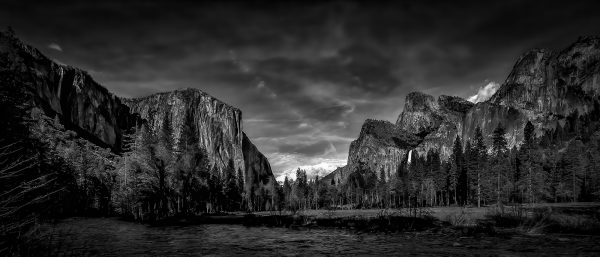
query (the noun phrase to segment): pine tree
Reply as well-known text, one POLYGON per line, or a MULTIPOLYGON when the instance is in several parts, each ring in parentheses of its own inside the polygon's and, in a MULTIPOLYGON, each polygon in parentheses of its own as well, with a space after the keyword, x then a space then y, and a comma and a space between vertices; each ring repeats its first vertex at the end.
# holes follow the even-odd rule
POLYGON ((238 183, 234 166, 233 160, 230 160, 227 166, 223 172, 223 179, 222 183, 223 185, 222 189, 223 199, 225 203, 224 207, 229 211, 234 210, 239 205, 241 201, 239 192, 238 183))
POLYGON ((534 172, 533 161, 532 156, 533 158, 534 144, 534 127, 529 120, 524 127, 524 142, 522 147, 524 167, 526 168, 525 172, 527 173, 526 178, 528 201, 530 203, 534 202, 533 196, 534 184, 533 186, 534 180, 534 172))
POLYGON ((496 174, 496 196, 497 204, 501 204, 501 195, 503 184, 503 177, 506 170, 506 160, 505 156, 507 149, 507 142, 505 136, 505 130, 502 124, 498 124, 492 135, 492 148, 494 156, 494 161, 493 163, 496 174))
POLYGON ((475 172, 474 176, 476 177, 476 185, 477 203, 478 207, 481 207, 482 191, 482 175, 484 174, 484 170, 486 170, 487 156, 487 148, 485 144, 482 132, 480 127, 478 126, 475 132, 473 150, 472 158, 474 158, 476 163, 475 172))
POLYGON ((289 180, 287 176, 286 175, 284 181, 283 185, 283 189, 284 197, 287 209, 291 209, 292 205, 291 203, 292 201, 292 185, 289 180))
POLYGON ((465 199, 465 194, 467 190, 466 185, 467 178, 462 147, 462 142, 460 136, 457 136, 454 142, 451 158, 452 163, 451 176, 450 180, 452 189, 454 193, 454 202, 458 204, 463 204, 465 199))
POLYGON ((450 196, 452 188, 453 182, 452 184, 453 179, 452 172, 452 166, 451 161, 444 161, 441 167, 442 172, 445 176, 444 175, 445 179, 443 185, 446 205, 449 206, 450 204, 450 196))
POLYGON ((308 182, 307 178, 306 171, 302 170, 299 167, 296 172, 296 180, 294 184, 294 188, 295 190, 294 195, 296 199, 296 205, 300 208, 306 208, 306 203, 308 192, 308 182))

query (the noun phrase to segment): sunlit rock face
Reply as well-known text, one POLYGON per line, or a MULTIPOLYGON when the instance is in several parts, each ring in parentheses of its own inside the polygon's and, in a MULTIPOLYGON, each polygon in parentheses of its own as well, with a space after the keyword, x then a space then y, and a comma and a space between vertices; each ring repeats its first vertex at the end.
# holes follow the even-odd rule
POLYGON ((134 125, 139 118, 136 114, 131 114, 129 108, 105 88, 95 82, 89 74, 82 70, 72 67, 55 63, 43 55, 36 49, 23 43, 13 35, 0 32, 0 72, 5 75, 9 74, 16 77, 23 86, 27 87, 35 104, 51 114, 58 115, 68 128, 74 130, 87 139, 101 145, 112 147, 116 152, 120 150, 123 131, 134 125))
POLYGON ((244 169, 244 157, 242 151, 242 114, 239 109, 232 107, 197 89, 186 89, 160 93, 140 98, 123 100, 135 113, 139 113, 147 122, 149 130, 156 134, 169 129, 172 137, 171 143, 177 151, 186 126, 195 134, 194 140, 198 147, 205 149, 213 164, 222 169, 228 166, 230 160, 233 160, 235 170, 244 169))
POLYGON ((183 89, 169 92, 159 93, 140 98, 123 100, 135 113, 139 113, 148 126, 149 130, 156 134, 167 131, 171 134, 171 141, 176 151, 182 140, 195 140, 190 142, 205 150, 212 164, 222 171, 232 161, 236 171, 241 170, 244 174, 247 191, 260 181, 261 185, 271 188, 275 180, 268 161, 258 150, 245 135, 242 130, 242 112, 197 89, 183 89), (193 133, 193 137, 186 137, 184 129, 188 129, 193 133))
POLYGON ((350 150, 346 169, 353 171, 356 169, 366 169, 376 173, 379 178, 382 170, 387 179, 396 172, 399 164, 405 158, 408 151, 418 145, 420 141, 419 137, 388 121, 370 120, 369 118, 363 125, 359 137, 350 144, 350 150))
POLYGON ((404 110, 398 118, 396 125, 411 133, 418 134, 436 129, 443 118, 439 114, 439 105, 433 96, 418 92, 411 92, 406 96, 404 110))

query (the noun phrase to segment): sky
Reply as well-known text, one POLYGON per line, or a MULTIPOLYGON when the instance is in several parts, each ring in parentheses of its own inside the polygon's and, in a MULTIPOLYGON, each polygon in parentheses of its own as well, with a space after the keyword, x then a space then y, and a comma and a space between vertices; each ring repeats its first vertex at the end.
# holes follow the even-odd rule
POLYGON ((366 1, 332 1, 323 3, 250 1, 240 2, 146 1, 129 1, 125 4, 115 1, 10 1, 0 0, 0 27, 11 26, 22 40, 36 47, 55 61, 87 70, 98 82, 119 96, 136 97, 182 88, 197 88, 243 111, 243 130, 268 158, 276 178, 281 179, 286 175, 294 176, 294 170, 299 167, 309 170, 309 176, 322 175, 346 163, 350 142, 357 138, 364 120, 370 118, 394 122, 403 109, 405 96, 414 90, 434 95, 455 95, 474 101, 482 101, 500 86, 521 54, 532 48, 546 48, 558 51, 568 46, 580 36, 600 35, 600 3, 596 1, 403 1, 370 3, 366 1))

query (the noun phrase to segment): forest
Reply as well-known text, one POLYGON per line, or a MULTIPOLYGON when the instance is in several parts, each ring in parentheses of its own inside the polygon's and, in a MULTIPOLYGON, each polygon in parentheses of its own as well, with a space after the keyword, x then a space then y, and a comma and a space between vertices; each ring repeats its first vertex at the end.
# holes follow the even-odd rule
POLYGON ((344 184, 336 185, 334 180, 327 181, 318 178, 308 181, 306 171, 298 169, 296 173, 296 181, 285 179, 282 187, 281 206, 286 209, 323 208, 384 208, 453 206, 482 206, 499 203, 506 204, 557 202, 600 201, 600 139, 598 119, 600 116, 597 110, 581 116, 576 112, 567 117, 565 123, 552 130, 547 130, 537 137, 533 124, 528 121, 523 128, 524 141, 518 147, 508 148, 505 129, 500 123, 492 134, 490 140, 486 140, 479 127, 471 140, 464 140, 456 136, 451 155, 447 160, 443 160, 438 152, 431 150, 425 154, 420 155, 415 151, 410 151, 398 167, 396 174, 384 174, 384 171, 373 171, 361 166, 355 167, 344 184))

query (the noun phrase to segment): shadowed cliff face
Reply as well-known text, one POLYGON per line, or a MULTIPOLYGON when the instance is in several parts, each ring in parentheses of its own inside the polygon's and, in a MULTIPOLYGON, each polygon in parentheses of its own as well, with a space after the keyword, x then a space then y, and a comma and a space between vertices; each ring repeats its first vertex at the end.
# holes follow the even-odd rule
POLYGON ((558 53, 539 49, 531 50, 519 58, 501 88, 487 101, 474 104, 458 97, 440 96, 437 100, 432 96, 418 92, 408 93, 404 108, 395 125, 388 122, 367 120, 358 138, 350 146, 348 165, 333 172, 325 178, 338 184, 346 179, 359 163, 379 175, 381 169, 394 174, 399 163, 407 157, 407 153, 413 150, 425 155, 429 150, 439 151, 442 159, 446 159, 450 156, 453 142, 458 134, 464 143, 473 137, 477 128, 480 126, 489 146, 493 130, 501 124, 505 129, 509 149, 519 145, 523 139, 523 129, 527 121, 531 121, 538 134, 545 129, 554 129, 557 125, 565 123, 566 117, 574 113, 583 114, 588 113, 594 109, 600 95, 600 39, 596 37, 582 38, 566 49, 558 53), (394 143, 396 138, 413 138, 412 143, 399 145, 394 143))
POLYGON ((243 132, 242 150, 244 159, 245 174, 244 172, 245 190, 246 193, 252 192, 256 195, 261 194, 261 190, 264 189, 271 196, 275 194, 275 185, 276 181, 271 169, 270 164, 267 159, 256 147, 243 132))
POLYGON ((119 99, 97 83, 84 71, 68 66, 57 64, 43 55, 36 49, 24 44, 12 34, 0 33, 0 72, 13 75, 19 79, 18 83, 28 88, 32 101, 50 114, 58 114, 62 121, 68 128, 76 131, 85 138, 103 146, 108 146, 118 152, 121 147, 121 140, 123 131, 129 128, 139 120, 138 116, 130 113, 129 108, 121 103, 119 99))

